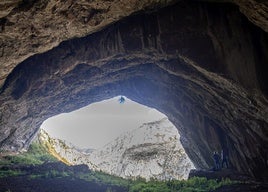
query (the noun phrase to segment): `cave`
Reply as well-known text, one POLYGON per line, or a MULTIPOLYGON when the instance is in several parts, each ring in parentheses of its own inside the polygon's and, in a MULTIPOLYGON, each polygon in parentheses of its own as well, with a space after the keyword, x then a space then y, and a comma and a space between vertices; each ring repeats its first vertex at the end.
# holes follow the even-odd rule
POLYGON ((48 119, 41 125, 41 129, 36 140, 43 146, 47 149, 53 157, 69 166, 82 165, 86 165, 90 171, 99 171, 126 179, 136 180, 142 178, 148 181, 153 180, 163 181, 174 180, 184 180, 188 179, 190 171, 195 169, 191 161, 187 155, 180 141, 180 136, 177 129, 168 119, 165 115, 154 109, 144 106, 132 101, 124 96, 117 96, 117 97, 95 103, 72 112, 58 115, 48 119), (123 97, 124 103, 120 102, 123 97))
MULTIPOLYGON (((88 34, 78 35, 65 39, 59 45, 42 50, 42 46, 47 47, 45 40, 41 45, 32 44, 31 49, 26 49, 28 45, 14 43, 14 50, 21 48, 29 50, 29 54, 22 54, 2 51, 3 62, 9 57, 13 63, 11 70, 3 70, 1 79, 5 80, 0 93, 0 145, 1 151, 18 151, 27 148, 37 133, 42 122, 52 116, 65 112, 69 112, 99 101, 120 95, 124 95, 134 101, 156 109, 165 114, 178 129, 181 136, 181 141, 188 155, 193 162, 196 168, 208 169, 213 165, 212 152, 216 150, 227 149, 230 159, 230 163, 233 169, 242 173, 248 174, 260 180, 267 180, 268 166, 268 102, 267 98, 268 90, 267 66, 268 58, 268 34, 264 24, 244 15, 242 4, 227 3, 223 1, 217 3, 212 1, 172 1, 172 4, 156 9, 145 9, 127 17, 123 17, 118 21, 110 23, 88 34)), ((7 21, 3 22, 1 32, 3 33, 13 26, 7 21)), ((26 12, 32 9, 26 7, 13 10, 26 12)))
MULTIPOLYGON (((138 129, 144 124, 152 122, 156 122, 167 118, 165 115, 154 109, 136 103, 124 96, 118 96, 104 101, 94 103, 69 113, 65 113, 54 116, 44 121, 40 128, 47 132, 51 137, 63 140, 71 144, 80 149, 90 149, 95 150, 104 146, 122 135, 138 129), (121 98, 123 98, 125 102, 121 103, 121 98)), ((174 126, 171 127, 177 130, 174 126)), ((178 134, 175 135, 179 138, 178 134)))

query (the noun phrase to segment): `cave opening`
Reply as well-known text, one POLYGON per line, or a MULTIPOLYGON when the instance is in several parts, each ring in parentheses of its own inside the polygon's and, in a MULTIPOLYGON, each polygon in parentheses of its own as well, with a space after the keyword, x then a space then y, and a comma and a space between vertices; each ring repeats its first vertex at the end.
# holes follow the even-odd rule
POLYGON ((208 7, 201 4, 189 4, 183 1, 174 6, 143 15, 134 15, 86 37, 71 39, 42 54, 37 54, 23 61, 9 74, 1 91, 0 97, 1 109, 1 149, 5 150, 16 151, 27 147, 43 121, 49 117, 65 112, 69 112, 92 103, 113 97, 122 93, 133 100, 150 107, 154 107, 165 114, 180 132, 182 144, 197 168, 207 169, 214 164, 210 154, 215 150, 220 150, 223 146, 228 147, 230 159, 234 169, 258 178, 267 178, 267 139, 267 101, 258 90, 266 79, 257 77, 268 58, 264 56, 268 48, 263 42, 267 42, 267 34, 263 31, 250 23, 239 11, 236 6, 214 4, 208 7))
POLYGON ((190 170, 195 168, 192 162, 186 153, 180 141, 180 136, 177 129, 169 120, 167 116, 157 110, 135 102, 125 96, 117 96, 112 98, 97 102, 69 113, 60 114, 50 118, 43 122, 39 136, 41 143, 49 148, 50 153, 63 162, 70 165, 86 164, 90 170, 95 170, 129 179, 142 178, 147 180, 152 179, 164 180, 177 179, 187 179, 189 174, 190 170))

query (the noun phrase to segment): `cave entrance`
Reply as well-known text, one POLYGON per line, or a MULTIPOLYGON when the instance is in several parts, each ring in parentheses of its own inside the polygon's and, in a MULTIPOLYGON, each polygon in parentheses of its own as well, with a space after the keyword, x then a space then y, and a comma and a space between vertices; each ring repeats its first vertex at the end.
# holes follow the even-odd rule
POLYGON ((58 115, 47 119, 41 126, 41 132, 40 137, 41 141, 48 143, 53 152, 52 154, 67 164, 87 164, 91 170, 98 170, 125 178, 132 178, 142 177, 146 179, 154 178, 159 180, 178 179, 187 179, 190 170, 194 168, 193 164, 187 155, 180 141, 180 136, 176 127, 168 120, 167 116, 157 110, 135 102, 124 96, 117 96, 112 98, 91 104, 72 112, 58 115))

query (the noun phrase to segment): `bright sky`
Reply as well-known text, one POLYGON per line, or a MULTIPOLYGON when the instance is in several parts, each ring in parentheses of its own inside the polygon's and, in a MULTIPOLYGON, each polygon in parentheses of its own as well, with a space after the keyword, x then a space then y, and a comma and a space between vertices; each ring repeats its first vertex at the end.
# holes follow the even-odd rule
POLYGON ((154 109, 153 109, 137 103, 125 97, 125 102, 121 104, 118 102, 119 96, 110 99, 95 103, 70 113, 66 113, 55 116, 48 119, 41 125, 41 128, 46 130, 52 137, 62 139, 72 143, 76 146, 83 148, 92 148, 96 149, 101 147, 125 132, 139 127, 144 123, 159 120, 167 116, 154 109))

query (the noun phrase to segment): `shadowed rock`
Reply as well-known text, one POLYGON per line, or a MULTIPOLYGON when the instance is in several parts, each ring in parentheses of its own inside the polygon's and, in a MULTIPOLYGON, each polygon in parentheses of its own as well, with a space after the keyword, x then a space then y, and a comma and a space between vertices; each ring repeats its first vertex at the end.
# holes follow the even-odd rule
POLYGON ((181 2, 175 5, 152 13, 130 17, 112 25, 92 35, 63 42, 57 47, 45 53, 33 56, 18 65, 8 77, 2 89, 0 97, 0 127, 0 143, 3 150, 19 150, 27 147, 42 123, 47 118, 60 113, 74 110, 94 102, 120 95, 124 95, 132 100, 148 106, 153 107, 167 115, 170 120, 179 130, 182 143, 187 153, 197 168, 210 168, 213 164, 211 156, 213 151, 224 148, 228 149, 231 164, 234 169, 263 179, 267 178, 268 168, 267 162, 268 122, 267 81, 267 54, 268 36, 263 30, 253 25, 239 12, 238 8, 230 4, 217 4, 181 2))

